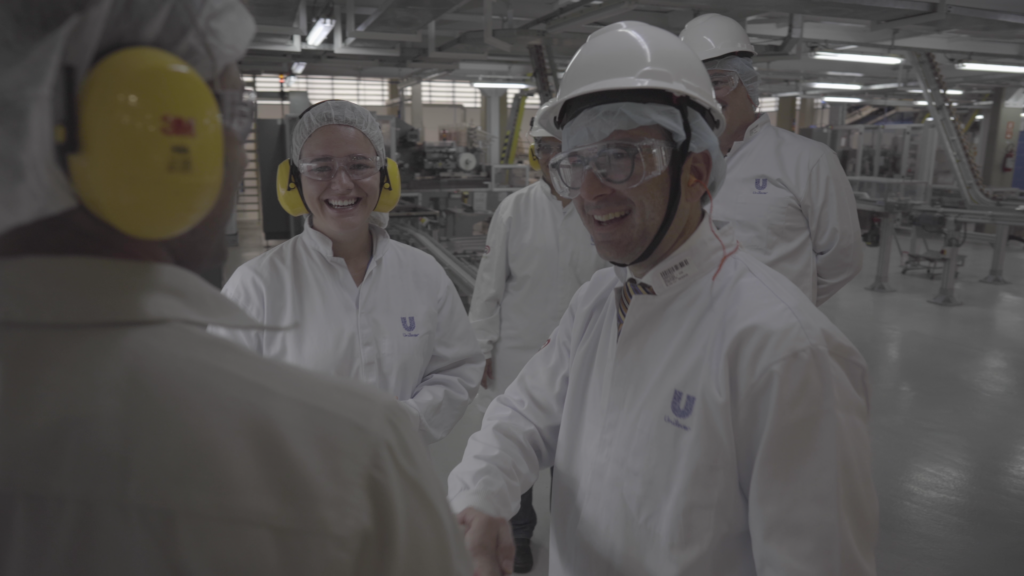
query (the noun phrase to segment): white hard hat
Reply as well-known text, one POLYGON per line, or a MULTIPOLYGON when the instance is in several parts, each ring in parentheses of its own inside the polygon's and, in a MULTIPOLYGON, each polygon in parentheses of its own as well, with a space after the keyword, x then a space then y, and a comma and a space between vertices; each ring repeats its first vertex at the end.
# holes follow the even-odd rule
POLYGON ((529 132, 529 136, 535 138, 553 138, 560 139, 560 136, 553 133, 540 126, 539 122, 537 120, 541 113, 543 111, 550 107, 553 100, 551 100, 541 105, 537 112, 531 120, 530 123, 531 128, 529 132))
POLYGON ((756 52, 743 27, 733 19, 719 14, 709 13, 697 17, 688 22, 680 34, 680 38, 696 53, 699 59, 703 61, 734 53, 746 56, 754 56, 756 52))
POLYGON ((625 21, 606 26, 591 34, 585 43, 577 52, 565 71, 558 94, 548 107, 538 111, 536 122, 548 132, 557 132, 556 121, 563 124, 575 110, 563 110, 565 104, 580 96, 628 90, 632 92, 667 93, 673 96, 684 96, 709 112, 710 124, 717 134, 724 130, 725 120, 702 62, 678 37, 668 31, 641 22, 625 21))

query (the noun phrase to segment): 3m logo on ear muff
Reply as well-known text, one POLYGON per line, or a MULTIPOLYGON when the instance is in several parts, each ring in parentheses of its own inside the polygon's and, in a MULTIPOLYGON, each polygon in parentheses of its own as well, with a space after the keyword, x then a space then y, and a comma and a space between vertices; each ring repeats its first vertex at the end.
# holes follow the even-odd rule
POLYGON ((165 240, 189 231, 210 213, 220 196, 224 169, 224 142, 218 102, 206 81, 181 58, 164 50, 142 45, 115 51, 98 62, 85 79, 76 102, 69 98, 67 127, 58 127, 56 138, 65 155, 69 176, 85 209, 124 234, 144 240, 165 240))
MULTIPOLYGON (((309 213, 303 198, 301 187, 301 179, 297 168, 287 159, 280 163, 277 170, 276 185, 279 203, 286 212, 292 216, 298 216, 309 213)), ((386 167, 381 169, 380 194, 374 212, 389 213, 398 204, 401 193, 401 182, 398 164, 389 157, 386 161, 386 167)))

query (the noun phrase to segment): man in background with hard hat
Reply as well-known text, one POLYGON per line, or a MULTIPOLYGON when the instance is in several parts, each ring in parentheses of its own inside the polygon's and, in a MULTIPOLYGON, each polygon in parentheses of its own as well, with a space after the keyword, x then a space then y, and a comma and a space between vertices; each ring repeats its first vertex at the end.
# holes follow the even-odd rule
POLYGON ((862 266, 862 245, 854 195, 845 173, 834 152, 822 143, 794 134, 786 127, 774 127, 766 114, 757 113, 759 75, 751 59, 755 51, 740 23, 719 14, 704 14, 690 21, 679 35, 704 63, 711 77, 716 97, 726 117, 726 128, 718 138, 727 162, 726 178, 715 201, 714 218, 734 223, 735 232, 743 247, 760 260, 790 279, 817 305, 821 305, 857 275, 862 266))
POLYGON ((104 0, 67 4, 5 1, 0 16, 4 41, 0 61, 0 175, 6 188, 0 196, 0 531, 0 574, 224 574, 469 575, 469 567, 456 527, 420 441, 405 412, 380 392, 264 359, 204 331, 208 323, 242 329, 262 328, 194 272, 223 264, 223 234, 245 163, 242 144, 254 121, 254 100, 245 92, 236 67, 257 27, 241 3, 230 0, 104 0))
MULTIPOLYGON (((535 139, 530 151, 531 165, 542 173, 542 179, 514 193, 500 203, 491 219, 486 249, 478 270, 469 316, 487 363, 475 404, 484 412, 495 397, 503 393, 529 360, 544 344, 566 310, 573 295, 598 270, 609 265, 598 256, 594 243, 568 198, 561 197, 551 187, 550 160, 561 152, 561 142, 555 135, 536 124, 534 118, 529 135, 535 139)), ((522 495, 519 511, 511 520, 516 549, 515 568, 516 573, 529 572, 533 565, 530 543, 537 520, 532 501, 532 486, 522 495)))
POLYGON ((509 573, 514 549, 507 520, 515 513, 519 497, 543 468, 554 465, 550 575, 557 576, 775 575, 780 576, 873 575, 878 510, 870 472, 866 367, 860 353, 791 282, 741 249, 729 224, 718 226, 702 208, 702 201, 716 191, 725 171, 715 132, 725 123, 703 64, 673 33, 639 22, 619 22, 594 32, 568 65, 556 101, 538 120, 541 127, 561 129, 563 152, 551 160, 552 183, 559 194, 571 198, 600 255, 617 267, 600 271, 577 292, 551 338, 486 413, 481 431, 471 437, 464 458, 449 476, 449 499, 464 529, 477 576, 509 573))

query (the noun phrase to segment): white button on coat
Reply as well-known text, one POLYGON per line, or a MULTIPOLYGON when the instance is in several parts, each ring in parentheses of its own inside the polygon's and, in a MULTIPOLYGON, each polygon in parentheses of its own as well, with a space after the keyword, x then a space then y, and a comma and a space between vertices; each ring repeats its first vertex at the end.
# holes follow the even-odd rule
POLYGON ((862 244, 855 199, 847 177, 834 152, 823 144, 771 125, 767 115, 762 113, 748 129, 743 140, 736 142, 726 158, 727 168, 725 180, 714 199, 713 219, 732 222, 736 236, 747 251, 788 278, 817 305, 821 305, 858 274, 862 265, 862 244))
POLYGON ((609 266, 598 254, 591 238, 572 204, 565 206, 552 194, 548 185, 542 179, 512 194, 498 205, 492 218, 487 238, 487 248, 479 267, 469 317, 485 357, 493 358, 494 388, 480 391, 477 403, 484 408, 493 397, 503 392, 527 362, 543 345, 557 325, 577 289, 590 278, 596 270, 609 266))
MULTIPOLYGON (((791 283, 741 249, 726 260, 716 280, 712 280, 724 251, 705 222, 686 243, 640 280, 652 286, 657 294, 633 296, 620 336, 616 337, 616 303, 627 275, 624 268, 600 270, 578 291, 550 341, 487 410, 481 431, 471 437, 463 460, 449 476, 449 498, 456 513, 468 507, 508 519, 517 511, 520 494, 534 483, 540 470, 553 465, 550 575, 555 576, 774 576, 873 575, 878 512, 871 474, 866 366, 857 349, 791 283)), ((729 250, 736 244, 728 226, 718 232, 729 250)))
POLYGON ((260 326, 197 275, 176 266, 106 258, 48 257, 0 258, 0 511, 0 553, 3 574, 60 575, 222 574, 227 575, 470 575, 463 541, 418 435, 404 411, 381 392, 265 359, 205 331, 207 323, 254 329, 260 326))
POLYGON ((450 279, 433 257, 415 248, 391 240, 383 229, 371 224, 375 250, 362 284, 357 288, 343 258, 334 257, 330 239, 308 226, 301 234, 240 266, 225 285, 222 291, 264 326, 296 326, 290 330, 235 331, 211 328, 213 332, 239 342, 264 357, 274 358, 351 382, 361 382, 380 389, 401 402, 415 422, 425 442, 440 441, 455 426, 476 393, 484 362, 462 303, 450 279))

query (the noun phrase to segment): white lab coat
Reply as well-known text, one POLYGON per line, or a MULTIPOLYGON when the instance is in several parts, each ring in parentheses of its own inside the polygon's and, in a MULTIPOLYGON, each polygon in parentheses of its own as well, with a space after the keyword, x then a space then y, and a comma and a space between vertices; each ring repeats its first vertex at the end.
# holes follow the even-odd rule
MULTIPOLYGON (((728 258, 713 281, 724 251, 705 222, 689 240, 642 278, 657 294, 634 296, 620 334, 616 340, 616 306, 627 269, 603 269, 578 291, 547 346, 533 357, 505 394, 490 404, 481 430, 470 438, 463 460, 449 476, 449 498, 456 513, 470 506, 507 519, 517 511, 519 495, 535 481, 539 470, 554 465, 550 574, 554 576, 813 576, 874 574, 877 504, 870 471, 866 366, 859 352, 789 281, 741 250, 728 258)), ((730 250, 736 242, 727 225, 718 233, 730 250)))
POLYGON ((197 275, 172 265, 87 257, 26 257, 0 259, 0 512, 0 573, 15 575, 117 575, 218 574, 273 575, 470 574, 462 540, 418 436, 404 412, 380 392, 265 359, 205 331, 208 322, 241 328, 259 326, 197 275))
POLYGON ((597 253, 593 242, 572 204, 563 207, 544 181, 540 180, 512 194, 497 207, 491 221, 485 253, 479 266, 469 314, 470 321, 485 357, 492 358, 494 380, 490 389, 480 391, 476 403, 484 409, 495 396, 502 393, 534 354, 538 351, 558 324, 576 290, 591 277, 596 270, 609 266, 597 253))
POLYGON ((733 222, 735 234, 748 252, 792 281, 819 307, 859 273, 862 263, 862 242, 854 195, 845 173, 834 152, 823 144, 771 125, 767 115, 763 114, 746 131, 744 140, 735 143, 727 157, 727 169, 724 182, 714 199, 713 218, 733 222))
POLYGON ((222 291, 262 324, 273 326, 297 325, 296 330, 238 331, 215 329, 211 331, 240 343, 264 357, 279 359, 308 369, 376 387, 401 402, 415 422, 425 442, 435 442, 446 436, 459 420, 476 393, 484 364, 462 303, 450 279, 434 258, 415 248, 391 240, 383 229, 370 225, 375 248, 362 284, 357 288, 343 259, 334 256, 330 239, 308 225, 300 235, 239 266, 222 291))

